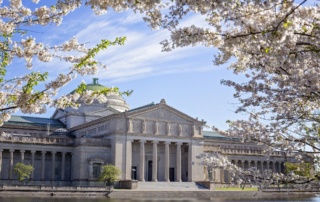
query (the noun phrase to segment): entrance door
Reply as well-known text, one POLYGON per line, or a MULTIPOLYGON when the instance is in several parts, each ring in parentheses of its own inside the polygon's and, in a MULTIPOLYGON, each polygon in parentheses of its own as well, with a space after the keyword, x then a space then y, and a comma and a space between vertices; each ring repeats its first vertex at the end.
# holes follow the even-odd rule
POLYGON ((132 166, 132 172, 131 179, 133 180, 137 180, 137 166, 132 166))
POLYGON ((175 181, 175 169, 174 168, 170 168, 169 179, 171 182, 175 181))
POLYGON ((148 181, 152 181, 152 161, 148 161, 148 181))

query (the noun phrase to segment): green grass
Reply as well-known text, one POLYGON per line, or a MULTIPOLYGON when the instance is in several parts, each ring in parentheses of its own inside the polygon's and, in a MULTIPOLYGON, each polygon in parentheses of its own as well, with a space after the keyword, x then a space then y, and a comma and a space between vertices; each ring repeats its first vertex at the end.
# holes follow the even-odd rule
POLYGON ((255 187, 256 188, 243 188, 245 189, 239 188, 220 188, 218 187, 213 190, 222 191, 256 191, 259 190, 255 187))

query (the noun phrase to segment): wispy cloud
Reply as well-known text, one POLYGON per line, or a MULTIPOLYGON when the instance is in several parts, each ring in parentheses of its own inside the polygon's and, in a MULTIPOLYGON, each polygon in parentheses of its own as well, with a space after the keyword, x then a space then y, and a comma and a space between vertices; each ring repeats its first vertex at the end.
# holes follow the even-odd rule
MULTIPOLYGON (((91 42, 87 45, 92 46, 104 39, 108 39, 113 40, 117 37, 122 36, 126 36, 127 40, 124 46, 111 47, 98 55, 98 59, 109 67, 107 71, 99 71, 99 77, 116 82, 122 82, 156 75, 169 74, 194 71, 208 71, 214 68, 207 65, 204 67, 199 67, 199 57, 211 60, 212 56, 212 52, 208 48, 202 47, 182 48, 176 49, 170 52, 162 52, 161 41, 170 37, 168 30, 159 30, 155 31, 150 29, 142 19, 142 15, 138 14, 133 14, 132 12, 118 13, 109 12, 106 16, 95 16, 89 13, 87 18, 73 18, 65 20, 59 31, 45 39, 50 42, 68 40, 64 37, 72 37, 74 34, 82 43, 91 42), (197 59, 197 63, 193 62, 197 59)), ((57 61, 53 61, 46 67, 51 74, 65 71, 70 68, 70 65, 57 61)), ((205 24, 204 18, 200 16, 189 16, 182 23, 183 26, 194 24, 205 24)))

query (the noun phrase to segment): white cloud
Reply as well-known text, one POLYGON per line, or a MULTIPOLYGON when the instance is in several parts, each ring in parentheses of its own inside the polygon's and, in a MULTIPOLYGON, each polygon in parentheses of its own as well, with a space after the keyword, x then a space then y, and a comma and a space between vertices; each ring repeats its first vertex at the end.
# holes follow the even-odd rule
MULTIPOLYGON (((73 18, 65 21, 60 32, 56 32, 47 40, 53 40, 56 38, 61 38, 74 33, 81 43, 90 42, 87 46, 92 46, 104 39, 108 39, 113 40, 117 37, 122 36, 128 36, 124 46, 111 47, 100 53, 97 57, 100 61, 109 67, 109 71, 100 71, 98 76, 101 78, 107 78, 119 82, 163 74, 170 74, 179 72, 202 71, 208 71, 213 69, 212 65, 210 69, 212 54, 212 49, 201 47, 189 47, 176 49, 170 52, 161 52, 162 46, 159 44, 162 40, 170 38, 169 31, 165 30, 152 31, 142 19, 142 14, 132 14, 132 12, 116 13, 110 12, 105 16, 100 16, 88 15, 88 18, 73 18), (199 64, 199 57, 205 57, 208 62, 202 67, 195 65, 195 59, 199 64)), ((66 72, 71 66, 62 62, 54 61, 46 65, 46 69, 52 74, 56 72, 66 72)), ((203 26, 205 22, 203 16, 189 16, 180 24, 183 26, 188 26, 192 24, 203 26)), ((42 68, 41 64, 37 64, 38 68, 42 68)))

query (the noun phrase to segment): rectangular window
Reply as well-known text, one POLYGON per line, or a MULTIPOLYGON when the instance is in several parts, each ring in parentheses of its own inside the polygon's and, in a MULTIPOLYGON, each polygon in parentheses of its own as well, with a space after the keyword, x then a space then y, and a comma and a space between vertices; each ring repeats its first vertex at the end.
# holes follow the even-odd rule
POLYGON ((101 164, 95 163, 92 165, 92 171, 93 173, 92 174, 94 178, 95 178, 99 177, 101 170, 101 164))

